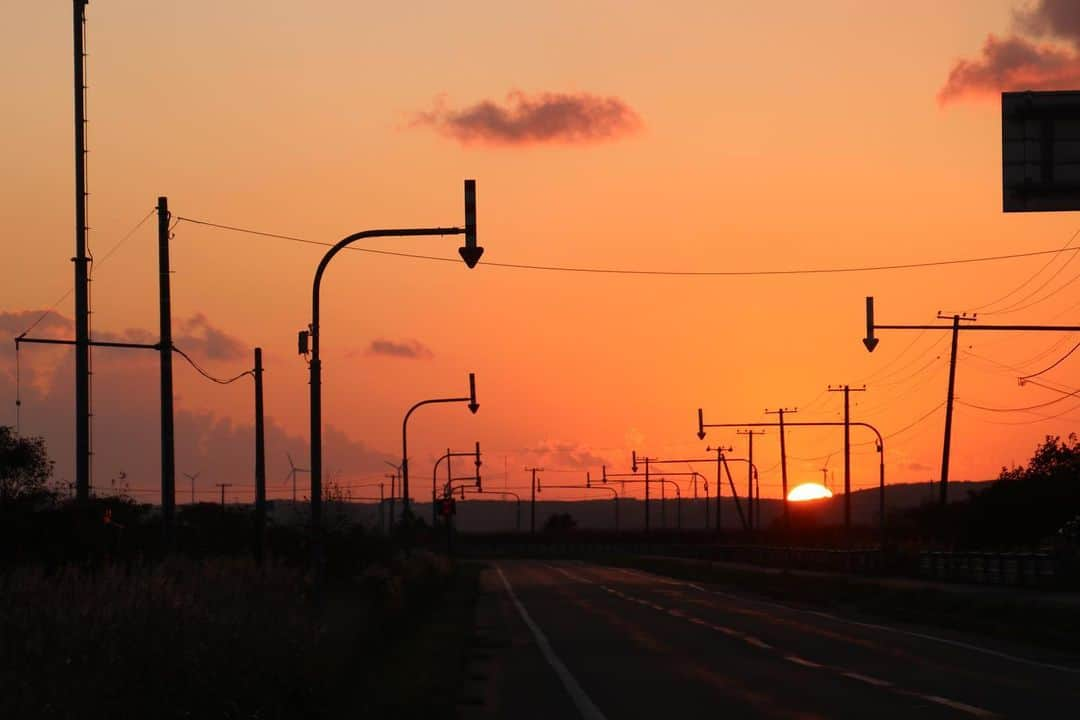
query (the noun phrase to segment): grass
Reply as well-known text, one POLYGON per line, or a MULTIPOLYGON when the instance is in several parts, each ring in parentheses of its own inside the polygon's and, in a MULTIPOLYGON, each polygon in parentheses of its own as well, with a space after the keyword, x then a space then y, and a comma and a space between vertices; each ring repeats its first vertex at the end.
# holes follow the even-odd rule
POLYGON ((323 718, 366 711, 368 717, 407 717, 400 712, 372 714, 394 706, 389 697, 430 698, 446 707, 456 699, 451 691, 458 677, 436 672, 435 661, 443 665, 458 652, 475 589, 475 572, 455 572, 444 559, 421 551, 329 585, 320 614, 310 608, 307 577, 299 569, 272 565, 259 573, 247 558, 221 558, 197 561, 177 557, 151 567, 108 565, 93 571, 70 568, 49 572, 33 568, 15 569, 0 580, 0 717, 23 718, 323 718))

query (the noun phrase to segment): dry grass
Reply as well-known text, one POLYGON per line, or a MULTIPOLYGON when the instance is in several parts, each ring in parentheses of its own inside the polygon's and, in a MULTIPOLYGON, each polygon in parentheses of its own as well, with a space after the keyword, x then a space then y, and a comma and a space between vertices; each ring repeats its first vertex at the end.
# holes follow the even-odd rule
POLYGON ((36 569, 18 569, 0 579, 0 717, 92 718, 266 718, 327 717, 354 709, 359 702, 354 690, 363 685, 387 625, 406 614, 416 598, 435 594, 450 572, 443 561, 418 553, 408 560, 334 586, 327 592, 323 612, 314 614, 308 601, 308 579, 298 570, 275 565, 258 572, 247 559, 223 558, 199 562, 178 558, 150 567, 107 566, 92 572, 69 568, 49 574, 36 569))

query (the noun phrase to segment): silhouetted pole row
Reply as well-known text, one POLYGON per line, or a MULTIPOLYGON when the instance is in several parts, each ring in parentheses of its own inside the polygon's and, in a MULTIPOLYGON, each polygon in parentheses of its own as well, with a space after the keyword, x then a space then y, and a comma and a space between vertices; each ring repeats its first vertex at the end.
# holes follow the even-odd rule
MULTIPOLYGON (((737 429, 735 433, 747 436, 748 444, 747 464, 748 462, 747 494, 751 507, 748 519, 749 519, 751 533, 760 526, 755 517, 754 504, 755 497, 753 482, 757 475, 757 470, 753 463, 753 450, 754 436, 764 434, 765 430, 757 431, 750 429, 737 429)), ((760 514, 759 508, 756 515, 760 514)))
POLYGON ((479 443, 477 442, 475 452, 453 452, 448 448, 446 453, 436 460, 433 467, 432 484, 432 527, 437 523, 437 475, 440 464, 445 460, 447 463, 447 484, 451 483, 451 469, 450 458, 456 457, 475 456, 479 462, 479 443))
POLYGON ((220 499, 221 497, 221 503, 222 513, 224 517, 226 511, 225 494, 225 489, 233 484, 231 483, 217 483, 216 486, 220 488, 221 492, 220 499))
MULTIPOLYGON (((886 530, 885 507, 885 472, 883 436, 875 426, 865 422, 849 422, 851 426, 868 428, 876 435, 876 449, 879 454, 879 500, 881 544, 884 548, 886 530)), ((780 422, 728 423, 704 423, 702 413, 699 408, 698 418, 699 422, 699 435, 704 435, 704 428, 743 428, 770 427, 781 428, 780 422)), ((801 421, 799 422, 787 422, 785 427, 842 427, 845 422, 829 421, 801 421)), ((760 516, 757 521, 760 527, 760 516)))
POLYGON ((1053 332, 1080 332, 1080 326, 1050 325, 960 325, 961 321, 975 322, 977 316, 962 314, 944 315, 938 312, 938 319, 953 320, 950 325, 932 324, 917 325, 876 324, 874 318, 874 300, 872 296, 866 296, 866 335, 862 341, 868 351, 872 353, 880 341, 875 336, 875 330, 952 330, 951 342, 950 367, 946 403, 946 413, 943 443, 941 476, 939 501, 943 506, 948 500, 949 457, 951 449, 952 421, 958 341, 960 331, 1053 332))
POLYGON ((851 536, 851 476, 850 435, 850 394, 852 390, 859 392, 866 391, 865 385, 859 388, 852 388, 846 384, 838 387, 828 386, 828 392, 844 392, 844 444, 843 448, 844 456, 844 519, 845 541, 850 544, 851 536))
POLYGON ((466 397, 439 398, 420 401, 409 408, 404 417, 402 424, 402 459, 400 467, 402 482, 402 522, 407 522, 410 515, 409 503, 410 499, 409 495, 407 437, 407 427, 408 421, 413 412, 424 405, 460 402, 467 402, 470 413, 475 414, 480 406, 476 403, 475 373, 469 373, 469 380, 470 394, 466 397))
POLYGON ((312 285, 312 316, 308 330, 299 332, 299 348, 302 354, 308 354, 308 341, 310 337, 310 356, 309 363, 310 387, 311 509, 312 558, 316 571, 316 584, 321 584, 322 560, 321 516, 322 512, 322 439, 320 329, 320 291, 322 278, 329 263, 341 250, 359 240, 378 237, 399 237, 465 235, 465 246, 459 247, 459 253, 469 268, 475 267, 484 250, 476 243, 476 188, 474 180, 465 180, 465 227, 446 227, 379 229, 362 231, 347 236, 330 248, 317 266, 312 285))
POLYGON ((478 494, 497 495, 503 497, 513 497, 516 501, 516 520, 515 525, 517 533, 521 531, 521 497, 516 493, 506 490, 492 490, 474 489, 470 491, 474 494, 478 494))
POLYGON ((586 489, 606 490, 613 493, 614 519, 614 528, 617 533, 620 527, 619 506, 619 497, 618 493, 614 488, 604 484, 597 486, 591 485, 591 475, 588 471, 586 474, 586 489))
MULTIPOLYGON (((610 474, 606 472, 606 466, 602 467, 602 482, 606 484, 610 478, 618 478, 621 482, 638 483, 645 483, 646 489, 650 483, 660 483, 662 488, 666 485, 672 485, 675 489, 677 501, 677 526, 681 530, 681 490, 675 481, 669 480, 664 477, 657 478, 649 477, 647 479, 637 475, 636 472, 628 473, 614 473, 610 474)), ((650 532, 649 515, 646 513, 646 532, 650 532)), ((674 475, 691 475, 696 473, 690 472, 668 473, 674 475)), ((644 462, 646 458, 638 458, 644 462)), ((653 462, 650 458, 649 462, 653 462)))
MULTIPOLYGON (((650 510, 650 463, 653 459, 646 456, 639 459, 644 463, 644 472, 645 482, 644 480, 645 494, 644 508, 645 514, 645 530, 647 534, 651 530, 650 510)), ((632 453, 632 462, 631 469, 633 473, 637 473, 638 469, 638 458, 635 449, 632 453)))

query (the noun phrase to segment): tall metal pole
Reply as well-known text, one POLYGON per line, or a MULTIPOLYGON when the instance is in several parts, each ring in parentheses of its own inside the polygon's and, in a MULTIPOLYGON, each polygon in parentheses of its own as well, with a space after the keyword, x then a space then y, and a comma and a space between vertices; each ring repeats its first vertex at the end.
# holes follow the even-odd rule
POLYGON ((722 478, 723 458, 723 449, 718 446, 717 451, 716 493, 716 532, 718 536, 722 533, 721 519, 722 478))
POLYGON ((75 165, 75 243, 74 272, 75 345, 76 503, 84 509, 89 499, 91 473, 90 422, 90 344, 89 301, 89 260, 87 250, 86 186, 85 107, 85 57, 84 40, 86 0, 73 0, 74 78, 74 143, 75 165))
POLYGON ((159 197, 157 207, 158 227, 159 275, 160 355, 161 427, 161 462, 162 528, 165 547, 171 550, 174 540, 175 484, 175 457, 173 391, 171 304, 171 273, 169 253, 169 214, 167 197, 159 197))
POLYGON ((259 565, 263 565, 266 517, 266 479, 265 456, 262 348, 256 347, 254 351, 255 418, 255 558, 259 565))
POLYGON ((955 380, 959 330, 960 326, 960 315, 954 313, 953 317, 950 362, 945 421, 940 488, 940 505, 946 505, 948 498, 948 482, 952 426, 955 380))
POLYGON ((536 485, 537 481, 536 474, 539 469, 534 467, 525 469, 531 472, 531 493, 530 516, 530 533, 534 535, 535 533, 535 529, 536 493, 536 485))
POLYGON ((748 517, 747 517, 749 529, 752 533, 758 527, 756 521, 755 515, 754 474, 756 470, 753 461, 753 449, 754 435, 759 435, 764 434, 765 430, 756 431, 752 428, 748 428, 744 430, 737 430, 736 433, 746 435, 748 439, 748 476, 747 481, 748 517))

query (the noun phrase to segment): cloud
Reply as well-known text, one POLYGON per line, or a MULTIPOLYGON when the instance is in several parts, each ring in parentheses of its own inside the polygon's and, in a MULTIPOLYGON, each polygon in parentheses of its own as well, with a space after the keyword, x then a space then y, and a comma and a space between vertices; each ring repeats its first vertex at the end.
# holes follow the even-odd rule
POLYGON ((180 322, 178 332, 174 332, 174 345, 187 352, 193 352, 214 360, 231 360, 246 356, 251 349, 240 340, 211 325, 204 314, 200 313, 180 322))
POLYGON ((534 457, 537 464, 542 464, 549 470, 564 470, 568 469, 583 470, 598 469, 607 462, 603 457, 595 454, 590 450, 576 443, 568 442, 557 442, 545 441, 533 448, 524 451, 534 457))
MULTIPOLYGON (((156 352, 99 352, 94 354, 93 410, 94 487, 104 491, 122 471, 136 499, 157 502, 160 485, 159 367, 156 352)), ((233 482, 230 498, 242 499, 253 495, 254 429, 251 423, 235 422, 217 413, 185 407, 180 397, 175 412, 176 467, 178 501, 189 502, 191 485, 182 473, 201 473, 196 483, 197 500, 216 500, 215 482, 233 482)), ((50 456, 56 461, 55 478, 60 483, 74 478, 73 398, 74 388, 73 353, 59 349, 52 358, 43 358, 41 349, 23 359, 21 370, 21 429, 24 434, 44 436, 50 456)), ((265 428, 268 492, 271 498, 291 496, 286 453, 291 453, 298 466, 308 467, 309 446, 306 436, 293 434, 269 416, 265 428)), ((352 477, 383 471, 383 461, 394 458, 350 437, 329 424, 324 430, 324 469, 352 477)), ((16 386, 13 343, 0 343, 0 424, 14 425, 16 386)), ((177 324, 205 343, 196 350, 189 344, 185 350, 220 354, 240 342, 209 326, 205 318, 197 317, 177 324)), ((0 331, 20 332, 42 312, 0 312, 0 331)), ((156 341, 156 333, 144 330, 128 330, 121 333, 95 332, 95 336, 156 341)), ((58 315, 47 323, 70 334, 70 321, 58 315)), ((309 474, 299 475, 300 494, 308 495, 309 474)))
POLYGON ((13 337, 24 332, 40 318, 34 329, 43 331, 58 330, 69 330, 74 327, 72 321, 53 310, 26 310, 14 312, 0 312, 0 333, 13 337))
POLYGON ((1013 14, 1015 26, 1023 32, 1037 36, 1048 36, 1067 40, 1080 45, 1080 5, 1074 0, 1039 0, 1026 8, 1015 10, 1013 14))
POLYGON ((434 353, 426 346, 417 340, 406 340, 399 342, 383 339, 377 339, 372 341, 365 353, 369 355, 381 355, 400 358, 417 359, 429 359, 434 357, 434 353))
POLYGON ((990 98, 1003 91, 1073 89, 1080 83, 1080 4, 1073 0, 1039 0, 1013 12, 1013 27, 1016 32, 1004 38, 989 34, 978 57, 970 59, 957 59, 937 97, 939 104, 943 105, 966 98, 990 98), (1042 38, 1049 38, 1052 42, 1042 42, 1042 38))
POLYGON ((627 103, 616 97, 601 97, 586 93, 542 93, 530 96, 518 90, 510 91, 503 105, 491 100, 484 100, 458 110, 448 107, 445 98, 438 98, 432 111, 415 114, 411 127, 428 127, 463 144, 520 145, 547 143, 570 144, 584 144, 616 139, 640 131, 642 119, 627 103))

